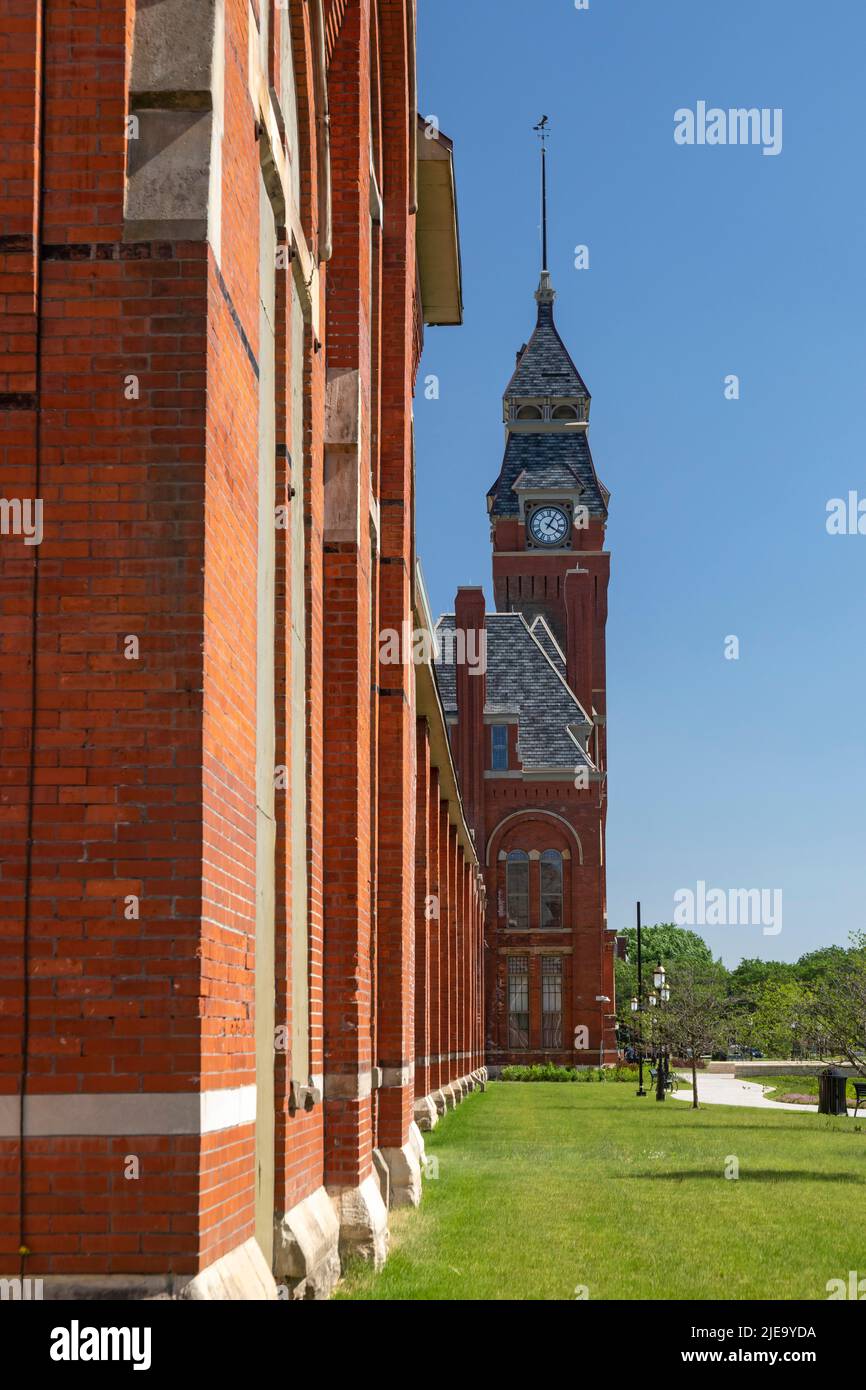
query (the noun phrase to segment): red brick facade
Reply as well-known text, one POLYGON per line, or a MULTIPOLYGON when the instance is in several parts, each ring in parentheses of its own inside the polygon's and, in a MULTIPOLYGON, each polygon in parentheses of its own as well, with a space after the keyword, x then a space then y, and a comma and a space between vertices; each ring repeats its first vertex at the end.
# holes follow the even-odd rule
POLYGON ((274 1277, 297 1298, 327 1294, 348 1251, 385 1258, 388 1204, 419 1200, 423 1143, 419 1131, 483 1077, 482 885, 429 668, 380 663, 377 634, 419 620, 425 603, 414 556, 412 401, 425 310, 416 263, 417 208, 414 21, 411 0, 214 0, 214 4, 0 0, 0 53, 7 99, 2 180, 0 454, 3 499, 43 502, 41 545, 6 527, 0 539, 0 670, 2 674, 0 932, 2 1271, 46 1276, 57 1294, 107 1276, 121 1292, 274 1297, 274 1277))

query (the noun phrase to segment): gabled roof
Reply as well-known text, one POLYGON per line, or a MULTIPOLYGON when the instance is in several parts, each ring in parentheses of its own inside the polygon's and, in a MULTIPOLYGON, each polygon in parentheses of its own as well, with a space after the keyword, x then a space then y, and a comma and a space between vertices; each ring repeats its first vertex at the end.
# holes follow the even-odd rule
POLYGON ((527 346, 522 352, 504 395, 506 399, 513 398, 561 397, 571 399, 578 397, 590 400, 590 394, 559 335, 554 322, 552 302, 541 301, 538 306, 537 325, 527 346))
MULTIPOLYGON (((546 627, 532 632, 521 613, 488 613, 486 619, 487 645, 487 693, 485 715, 516 715, 519 723, 519 753, 524 771, 552 768, 594 770, 594 765, 569 727, 590 723, 588 717, 546 648, 549 631, 546 627)), ((443 654, 453 660, 438 659, 435 668, 444 709, 450 715, 457 715, 456 667, 453 663, 454 643, 444 643, 443 654)), ((437 632, 455 629, 455 616, 442 615, 437 624, 437 632)))
POLYGON ((592 458, 586 430, 558 433, 509 433, 502 465, 498 478, 489 490, 488 497, 492 499, 491 512, 495 515, 515 515, 520 511, 515 486, 519 479, 521 488, 570 486, 581 490, 580 503, 588 508, 590 516, 606 517, 608 493, 598 479, 592 458))

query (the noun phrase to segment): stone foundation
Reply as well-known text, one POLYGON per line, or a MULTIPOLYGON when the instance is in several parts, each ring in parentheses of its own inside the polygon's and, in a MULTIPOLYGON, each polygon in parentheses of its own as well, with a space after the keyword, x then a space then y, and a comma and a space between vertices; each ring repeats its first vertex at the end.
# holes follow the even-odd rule
POLYGON ((415 1101, 415 1120, 419 1130, 428 1131, 434 1127, 440 1117, 458 1105, 466 1096, 476 1089, 484 1090, 488 1080, 488 1067, 482 1067, 452 1082, 446 1084, 422 1098, 415 1101))
POLYGON ((334 1204, 324 1188, 320 1188, 275 1222, 274 1271, 276 1279, 282 1281, 292 1299, 305 1300, 328 1299, 341 1273, 339 1249, 340 1226, 334 1204))
POLYGON ((421 1132, 429 1132, 436 1126, 439 1116, 433 1096, 429 1095, 415 1101, 414 1110, 414 1121, 421 1132))
POLYGON ((138 1301, 159 1300, 276 1301, 280 1296, 279 1289, 256 1240, 251 1238, 193 1276, 174 1277, 170 1275, 70 1275, 42 1276, 45 1300, 83 1300, 138 1301))
POLYGON ((386 1148, 381 1151, 388 1166, 390 1178, 390 1207, 418 1206, 421 1199, 421 1164, 417 1150, 408 1142, 400 1148, 386 1148))
POLYGON ((377 1271, 384 1265, 387 1254, 389 1237, 386 1208, 382 1198, 378 1178, 371 1173, 358 1187, 329 1190, 339 1224, 339 1250, 341 1261, 355 1257, 371 1262, 377 1271))

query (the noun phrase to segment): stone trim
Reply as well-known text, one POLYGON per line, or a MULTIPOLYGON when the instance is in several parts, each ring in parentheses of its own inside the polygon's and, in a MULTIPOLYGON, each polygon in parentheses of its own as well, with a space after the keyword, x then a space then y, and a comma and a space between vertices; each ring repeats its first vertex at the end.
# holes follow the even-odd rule
MULTIPOLYGON (((62 1095, 28 1093, 25 1099, 25 1136, 42 1137, 206 1134, 254 1124, 256 1117, 256 1086, 249 1086, 218 1089, 197 1092, 159 1093, 82 1093, 62 1095)), ((0 1138, 17 1137, 19 1130, 20 1096, 0 1096, 0 1138)))
POLYGON ((325 1074, 323 1092, 325 1101, 341 1099, 359 1100, 368 1098, 374 1089, 372 1072, 368 1070, 360 1073, 342 1073, 334 1072, 325 1074))

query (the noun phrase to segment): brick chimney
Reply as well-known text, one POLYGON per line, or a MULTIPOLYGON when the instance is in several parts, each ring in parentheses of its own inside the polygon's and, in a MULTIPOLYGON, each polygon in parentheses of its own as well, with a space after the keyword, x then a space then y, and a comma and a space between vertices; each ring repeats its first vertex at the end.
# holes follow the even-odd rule
POLYGON ((577 568, 567 572, 564 585, 564 593, 566 612, 566 669, 568 684, 577 696, 587 715, 591 718, 593 709, 593 664, 595 628, 595 577, 587 571, 577 568))
POLYGON ((460 587, 455 598, 455 650, 458 727, 455 752, 466 816, 470 826, 476 833, 476 843, 480 847, 483 833, 484 779, 487 745, 484 715, 486 699, 486 611, 483 589, 479 587, 460 587))

